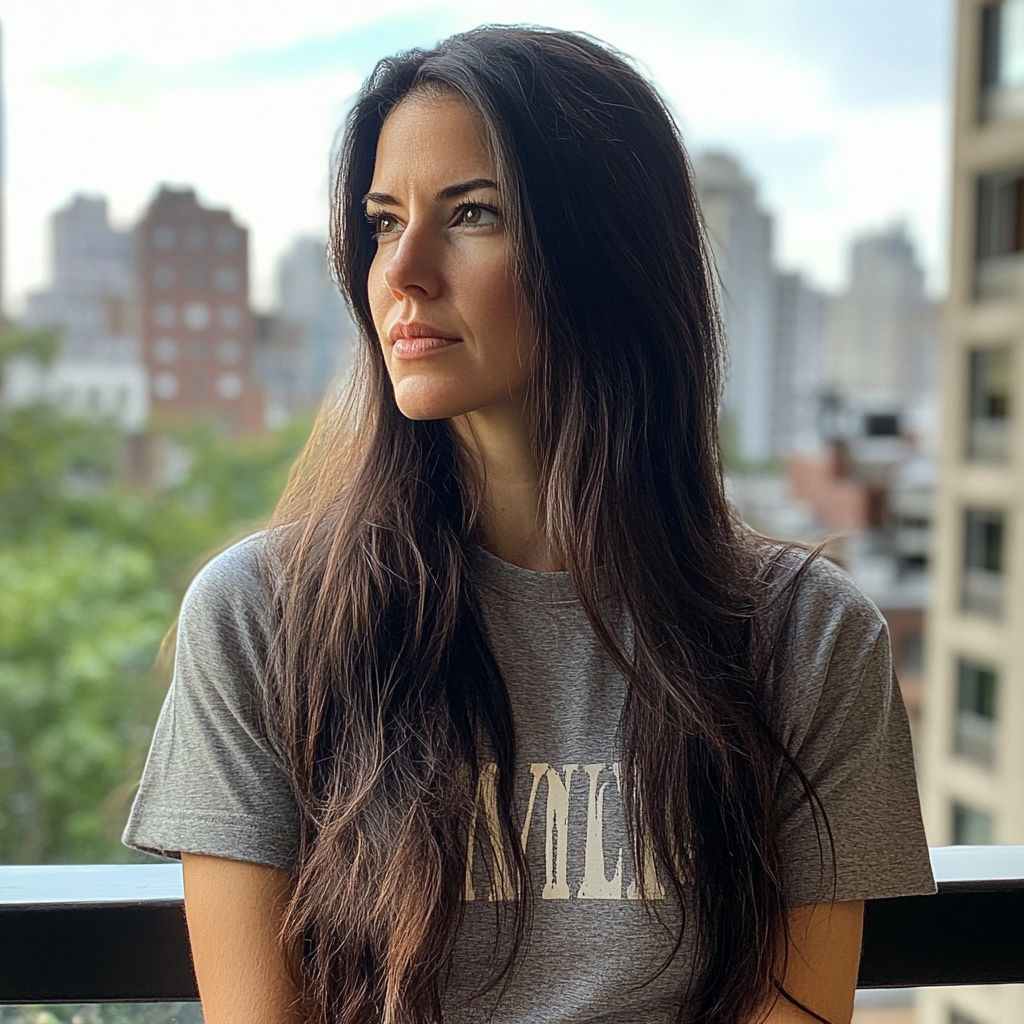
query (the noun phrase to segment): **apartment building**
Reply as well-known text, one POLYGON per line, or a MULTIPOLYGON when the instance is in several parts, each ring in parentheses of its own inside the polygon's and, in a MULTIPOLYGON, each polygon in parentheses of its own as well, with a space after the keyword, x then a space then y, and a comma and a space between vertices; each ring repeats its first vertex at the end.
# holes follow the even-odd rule
POLYGON ((255 375, 256 324, 248 302, 248 233, 228 211, 202 207, 193 190, 162 187, 136 228, 136 265, 141 343, 150 384, 150 408, 155 424, 207 420, 228 435, 259 433, 264 427, 264 396, 255 375))
MULTIPOLYGON (((920 755, 924 812, 931 844, 1024 844, 1024 368, 1024 0, 958 0, 958 15, 950 290, 945 322, 943 429, 933 568, 933 594, 926 665, 929 685, 920 755)), ((1024 1020, 1024 987, 923 990, 918 1003, 918 1024, 995 1024, 1024 1020)))

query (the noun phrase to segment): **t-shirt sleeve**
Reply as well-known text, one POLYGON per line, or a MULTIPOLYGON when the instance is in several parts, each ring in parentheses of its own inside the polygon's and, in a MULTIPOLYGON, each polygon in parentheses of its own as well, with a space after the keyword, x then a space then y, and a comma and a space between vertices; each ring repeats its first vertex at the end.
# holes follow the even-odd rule
POLYGON ((838 570, 828 564, 813 565, 802 585, 788 632, 787 657, 779 679, 777 733, 814 788, 825 816, 812 805, 792 768, 782 767, 775 807, 789 905, 931 893, 935 890, 919 803, 909 725, 892 664, 887 627, 876 607, 838 570))
POLYGON ((124 835, 124 842, 133 848, 175 858, 185 851, 287 868, 296 862, 299 829, 297 805, 288 778, 259 729, 257 694, 266 653, 268 604, 257 560, 258 539, 250 538, 224 552, 203 568, 184 598, 178 627, 173 679, 158 721, 143 776, 124 835))

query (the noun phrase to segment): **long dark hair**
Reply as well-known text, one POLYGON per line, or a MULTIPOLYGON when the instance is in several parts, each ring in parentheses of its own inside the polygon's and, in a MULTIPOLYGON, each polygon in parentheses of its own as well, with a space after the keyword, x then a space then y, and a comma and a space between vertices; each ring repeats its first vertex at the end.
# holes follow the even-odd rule
POLYGON ((774 645, 787 604, 777 559, 737 522, 725 499, 716 430, 723 350, 710 261, 679 131, 655 91, 620 55, 583 35, 536 29, 485 27, 379 63, 347 120, 333 209, 331 258, 361 331, 361 351, 344 400, 325 409, 276 514, 268 553, 281 616, 264 708, 268 732, 289 769, 303 814, 301 853, 284 931, 297 959, 310 1022, 424 1024, 441 1019, 441 994, 462 914, 466 855, 484 748, 497 765, 498 830, 479 837, 505 876, 513 949, 507 972, 529 923, 529 887, 512 793, 515 735, 507 690, 486 639, 467 552, 476 537, 479 497, 446 421, 407 421, 396 406, 368 305, 367 272, 375 249, 362 210, 383 120, 411 90, 453 91, 479 112, 493 157, 516 269, 539 339, 529 396, 547 537, 563 558, 596 635, 629 684, 619 730, 623 793, 637 865, 649 849, 686 906, 697 953, 687 1004, 705 1024, 732 1024, 767 1007, 785 968, 785 895, 771 803, 783 752, 766 721, 774 645), (606 618, 607 595, 633 618, 634 649, 623 650, 606 618))

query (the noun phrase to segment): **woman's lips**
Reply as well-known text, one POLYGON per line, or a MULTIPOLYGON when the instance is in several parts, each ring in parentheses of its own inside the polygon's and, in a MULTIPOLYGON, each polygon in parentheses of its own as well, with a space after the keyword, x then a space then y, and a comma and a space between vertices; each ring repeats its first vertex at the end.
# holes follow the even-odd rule
POLYGON ((454 345, 460 344, 462 339, 437 336, 428 336, 424 337, 398 337, 393 343, 392 354, 395 359, 415 359, 427 357, 454 345))
POLYGON ((461 338, 444 334, 442 329, 425 322, 413 320, 394 324, 389 333, 392 344, 392 354, 394 358, 408 360, 428 357, 461 342, 461 338))

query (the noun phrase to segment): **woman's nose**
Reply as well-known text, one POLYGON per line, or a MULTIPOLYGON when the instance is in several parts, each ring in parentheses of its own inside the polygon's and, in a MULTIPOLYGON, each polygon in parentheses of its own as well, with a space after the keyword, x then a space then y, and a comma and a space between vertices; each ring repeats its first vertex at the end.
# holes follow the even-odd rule
POLYGON ((395 244, 383 272, 384 281, 399 302, 407 297, 434 298, 440 293, 441 283, 439 242, 431 237, 430 232, 424 226, 409 224, 395 244))

